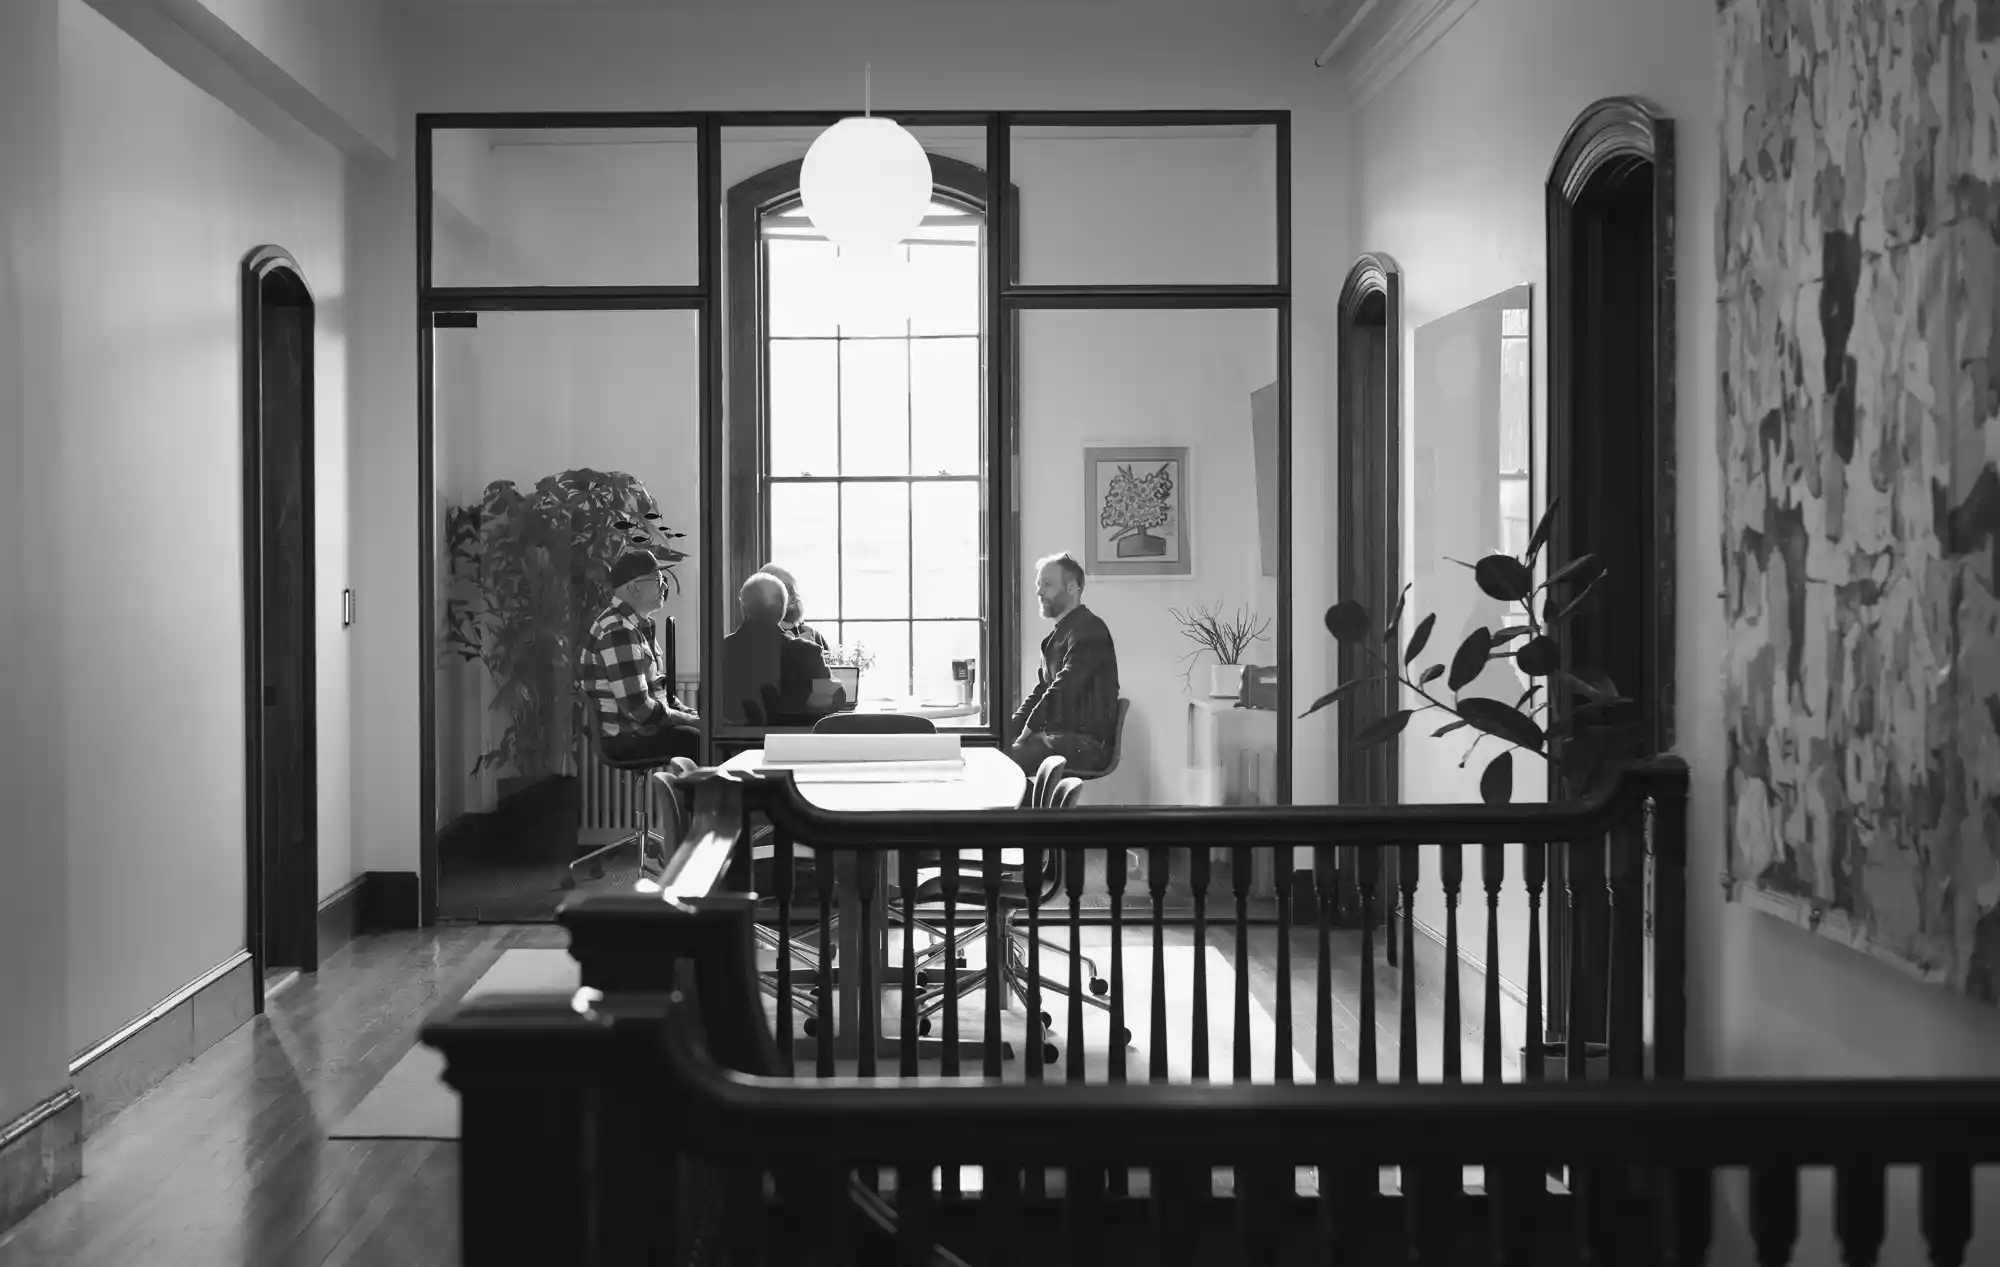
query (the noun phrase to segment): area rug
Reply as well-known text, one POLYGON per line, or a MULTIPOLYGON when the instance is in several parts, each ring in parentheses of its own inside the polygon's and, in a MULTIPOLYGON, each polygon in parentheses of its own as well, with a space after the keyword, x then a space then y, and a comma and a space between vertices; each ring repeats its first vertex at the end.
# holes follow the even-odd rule
MULTIPOLYGON (((461 1134, 458 1094, 441 1080, 445 1060, 440 1052, 419 1041, 329 1133, 331 1139, 406 1139, 457 1140, 461 1134)), ((579 967, 567 949, 514 949, 503 952, 496 962, 458 1001, 493 993, 572 993, 579 985, 579 967)))

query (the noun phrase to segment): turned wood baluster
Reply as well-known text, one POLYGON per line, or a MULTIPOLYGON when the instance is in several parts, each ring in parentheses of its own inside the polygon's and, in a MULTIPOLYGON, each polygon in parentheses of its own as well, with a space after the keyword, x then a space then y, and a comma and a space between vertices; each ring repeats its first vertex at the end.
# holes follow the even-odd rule
MULTIPOLYGON (((932 1217, 934 1205, 931 1186, 932 1166, 928 1163, 903 1163, 896 1166, 897 1190, 894 1204, 897 1224, 898 1258, 907 1267, 931 1267, 935 1242, 932 1217)), ((945 1175, 956 1175, 957 1166, 947 1163, 943 1168, 945 1175)))
POLYGON ((918 852, 910 849, 898 850, 898 866, 903 906, 903 948, 900 978, 901 1004, 899 1073, 906 1078, 915 1078, 919 1071, 918 1056, 920 1003, 917 985, 915 932, 917 923, 918 852))
POLYGON ((1164 928, 1164 900, 1168 885, 1170 849, 1163 846, 1152 846, 1148 856, 1148 880, 1153 903, 1152 958, 1152 977, 1150 997, 1149 1042, 1150 1046, 1149 1081, 1164 1084, 1169 1078, 1167 1012, 1168 1006, 1164 928))
POLYGON ((1786 1164, 1765 1164, 1749 1167, 1749 1224, 1758 1263, 1763 1267, 1782 1267, 1790 1262, 1799 1227, 1799 1206, 1798 1176, 1794 1167, 1786 1164))
POLYGON ((1970 1165, 1953 1160, 1928 1163, 1921 1167, 1920 1221, 1933 1267, 1961 1267, 1972 1230, 1972 1171, 1970 1165))
MULTIPOLYGON (((956 918, 960 889, 957 850, 946 848, 940 852, 940 889, 944 904, 943 1005, 940 1011, 942 1022, 942 1075, 948 1077, 958 1076, 961 1072, 959 1059, 958 974, 959 955, 956 918)), ((948 1168, 951 1180, 955 1186, 956 1168, 948 1168)))
POLYGON ((1369 1239, 1369 1223, 1372 1203, 1379 1200, 1379 1169, 1373 1160, 1351 1156, 1323 1160, 1316 1166, 1319 1191, 1315 1212, 1318 1267, 1348 1267, 1362 1261, 1369 1239))
MULTIPOLYGON (((1126 1082, 1126 1032, 1124 1005, 1123 926, 1123 903, 1129 856, 1125 847, 1117 846, 1108 850, 1106 857, 1106 879, 1111 907, 1111 932, 1109 989, 1108 1062, 1107 1079, 1113 1083, 1126 1082)), ((1111 1196, 1128 1196, 1129 1180, 1127 1167, 1122 1165, 1111 1168, 1108 1189, 1111 1196)))
POLYGON ((1252 1080, 1252 1052, 1250 1035, 1249 946, 1248 901, 1252 870, 1252 849, 1247 846, 1235 846, 1231 852, 1232 887, 1235 900, 1235 939, 1237 968, 1233 975, 1232 1080, 1241 1084, 1252 1080))
POLYGON ((1020 1184, 1021 1176, 1020 1167, 1009 1163, 989 1161, 983 1165, 979 1221, 983 1267, 1007 1267, 1020 1259, 1016 1252, 1022 1248, 1020 1184))
MULTIPOLYGON (((1023 1054, 1025 1080, 1039 1083, 1044 1077, 1041 1047, 1050 1041, 1052 1027, 1047 1023, 1042 993, 1041 942, 1041 910, 1045 861, 1041 845, 1030 842, 1024 850, 1024 872, 1027 877, 1026 960, 1026 986, 1030 1031, 1038 1040, 1028 1045, 1033 1049, 1023 1054)), ((1028 1194, 1037 1197, 1043 1195, 1044 1168, 1036 1166, 1028 1169, 1028 1194)))
MULTIPOLYGON (((1661 1267, 1700 1267, 1706 1260, 1713 1231, 1713 1173, 1706 1164, 1682 1164, 1656 1170, 1656 1235, 1659 1241, 1661 1267)), ((1850 1258, 1851 1267, 1863 1267, 1863 1261, 1850 1258)))
POLYGON ((1104 1262, 1105 1232, 1105 1211, 1103 1187, 1106 1168, 1100 1160, 1071 1163, 1067 1169, 1067 1187, 1065 1209, 1070 1251, 1068 1260, 1074 1264, 1093 1264, 1104 1262))
POLYGON ((1569 848, 1568 865, 1565 869, 1565 888, 1567 897, 1569 982, 1567 990, 1568 1014, 1565 1029, 1567 1079, 1573 1083, 1583 1083, 1587 1076, 1588 1025, 1591 976, 1587 959, 1587 904, 1580 874, 1584 851, 1571 842, 1569 848))
POLYGON ((1548 850, 1552 847, 1543 841, 1523 844, 1522 853, 1524 886, 1528 904, 1528 950, 1526 1026, 1523 1078, 1532 1081, 1543 1081, 1543 1042, 1546 1028, 1543 1009, 1542 932, 1540 910, 1546 877, 1548 850))
POLYGON ((1066 1081, 1077 1083, 1085 1082, 1084 1018, 1081 931, 1081 898, 1085 880, 1085 851, 1080 847, 1073 846, 1066 849, 1065 885, 1069 902, 1069 924, 1070 940, 1068 992, 1066 1081))
POLYGON ((1855 1162, 1836 1166, 1833 1191, 1836 1234, 1842 1250, 1844 1267, 1875 1267, 1886 1230, 1885 1188, 1887 1167, 1880 1163, 1855 1162))
POLYGON ((1358 1080, 1365 1083, 1377 1082, 1376 996, 1374 979, 1375 965, 1373 930, 1375 893, 1380 866, 1380 851, 1370 848, 1357 850, 1356 883, 1360 893, 1362 944, 1360 971, 1359 1030, 1360 1047, 1358 1066, 1358 1080))
POLYGON ((1195 1197, 1189 1168, 1181 1163, 1153 1166, 1149 1214, 1157 1248, 1157 1261, 1164 1267, 1192 1267, 1197 1230, 1191 1215, 1195 1197))
POLYGON ((1254 1160, 1239 1160, 1234 1168, 1234 1203, 1236 1240, 1240 1255, 1237 1261, 1246 1264, 1266 1264, 1277 1261, 1278 1234, 1283 1215, 1280 1202, 1284 1192, 1283 1180, 1292 1177, 1292 1168, 1254 1160))
POLYGON ((1463 845, 1456 843, 1440 844, 1440 878, 1445 900, 1445 972, 1442 1031, 1442 1079, 1447 1082, 1462 1081, 1462 1017, 1460 991, 1457 915, 1463 875, 1463 845))
POLYGON ((1499 897, 1505 874, 1505 844, 1489 844, 1482 847, 1482 879, 1485 889, 1487 914, 1483 1011, 1483 1044, 1482 1081, 1498 1085, 1503 1079, 1503 1029, 1500 1007, 1499 897))
POLYGON ((1416 1010, 1417 991, 1414 960, 1414 898, 1419 879, 1419 847, 1414 845, 1398 846, 1397 877, 1401 892, 1402 924, 1402 949, 1400 974, 1399 1081, 1415 1083, 1419 1077, 1418 1059, 1419 1043, 1416 1010))
POLYGON ((1609 960, 1607 967, 1607 1013, 1608 1075, 1613 1078, 1636 1080, 1644 1076, 1644 915, 1642 904, 1644 842, 1639 823, 1632 822, 1607 833, 1605 866, 1609 960))
POLYGON ((832 926, 833 918, 834 874, 840 855, 819 851, 816 856, 815 872, 818 894, 818 957, 814 1009, 814 1034, 817 1040, 815 1066, 817 1077, 831 1077, 834 1072, 834 1040, 838 1012, 834 988, 835 945, 832 926))
POLYGON ((1509 1159, 1487 1162, 1485 1173, 1489 1217, 1488 1246, 1491 1261, 1498 1267, 1524 1267, 1536 1261, 1541 1227, 1541 1208, 1548 1189, 1544 1162, 1509 1159))
POLYGON ((1193 1008, 1190 1026, 1190 1059, 1191 1081, 1206 1081, 1210 1078, 1209 1059, 1210 1038, 1207 999, 1206 951, 1207 947, 1207 896, 1211 878, 1211 854, 1207 843, 1198 843, 1189 849, 1190 880, 1193 902, 1193 1008))
POLYGON ((770 1246, 767 1237, 771 1219, 765 1204, 762 1166, 754 1161, 734 1159, 722 1163, 722 1213, 719 1229, 724 1261, 759 1263, 768 1262, 770 1246))
POLYGON ((777 1008, 777 1045, 788 1061, 792 1055, 794 1038, 791 906, 795 892, 795 853, 793 843, 787 832, 775 831, 773 838, 773 884, 775 889, 778 942, 776 964, 777 1008))
MULTIPOLYGON (((1107 889, 1111 906, 1110 917, 1109 1035, 1108 1081, 1122 1084, 1126 1079, 1126 1059, 1124 995, 1125 983, 1123 957, 1123 904, 1129 860, 1127 849, 1119 845, 1107 851, 1105 864, 1107 889)), ((1124 1171, 1121 1167, 1113 1176, 1112 1195, 1124 1195, 1124 1171)))
MULTIPOLYGON (((987 846, 984 859, 985 900, 985 1037, 983 1070, 986 1077, 999 1078, 1002 1072, 1002 1016, 1007 993, 1004 965, 1008 948, 1001 901, 1002 889, 1002 849, 998 844, 987 846)), ((1032 1050, 1024 1050, 1021 1057, 1028 1063, 1038 1063, 1032 1050)), ((1036 1044, 1026 1043, 1023 1048, 1032 1048, 1036 1044)))
POLYGON ((1331 930, 1339 880, 1337 848, 1317 845, 1313 850, 1313 873, 1317 899, 1316 940, 1314 1077, 1317 1082, 1332 1084, 1336 1079, 1333 1009, 1332 948, 1331 930))
POLYGON ((877 938, 874 903, 877 880, 877 855, 871 851, 853 855, 856 867, 857 931, 856 945, 860 948, 859 962, 852 966, 857 980, 856 1021, 858 1028, 857 1075, 871 1078, 877 1074, 877 1044, 880 1028, 880 985, 876 978, 877 965, 874 950, 877 938))
POLYGON ((1445 1267, 1451 1260, 1459 1218, 1458 1199, 1462 1195, 1463 1171, 1457 1160, 1405 1162, 1400 1168, 1407 1260, 1422 1267, 1445 1267))
MULTIPOLYGON (((1291 931, 1293 876, 1293 849, 1289 846, 1273 847, 1275 886, 1278 909, 1276 964, 1276 1007, 1274 1053, 1274 1080, 1279 1083, 1292 1082, 1294 1075, 1293 1041, 1291 931)), ((1246 980, 1247 989, 1247 972, 1239 972, 1246 980)))

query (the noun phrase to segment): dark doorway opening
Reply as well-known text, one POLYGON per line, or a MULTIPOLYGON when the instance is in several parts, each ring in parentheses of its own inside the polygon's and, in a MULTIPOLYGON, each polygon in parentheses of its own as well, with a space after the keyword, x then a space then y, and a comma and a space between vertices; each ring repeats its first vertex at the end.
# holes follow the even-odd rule
MULTIPOLYGON (((1365 254, 1351 267, 1339 300, 1337 446, 1338 597, 1360 601, 1377 620, 1387 620, 1401 590, 1400 341, 1400 271, 1395 261, 1382 254, 1365 254)), ((1335 707, 1339 803, 1363 805, 1393 804, 1400 801, 1399 753, 1394 742, 1357 749, 1352 743, 1361 730, 1396 707, 1397 686, 1385 681, 1364 686, 1335 707)), ((1339 918, 1349 924, 1360 922, 1357 850, 1343 850, 1339 863, 1339 918)), ((1373 666, 1358 646, 1342 643, 1337 650, 1337 678, 1343 682, 1369 674, 1373 666)), ((1394 876, 1383 875, 1376 891, 1377 910, 1394 926, 1388 899, 1394 876)), ((1400 635, 1386 639, 1383 653, 1393 658, 1400 655, 1400 635)), ((1393 935, 1389 940, 1390 963, 1396 955, 1393 935)))
POLYGON ((253 961, 256 1007, 262 1011, 266 981, 282 973, 317 970, 317 840, 313 497, 314 300, 294 260, 279 248, 266 246, 250 252, 242 269, 244 636, 246 743, 247 942, 253 961))
MULTIPOLYGON (((1564 747, 1591 751, 1597 766, 1669 751, 1673 740, 1675 575, 1674 402, 1674 146, 1672 121, 1641 99, 1624 97, 1601 100, 1579 115, 1559 149, 1546 186, 1549 307, 1549 453, 1553 494, 1561 498, 1547 550, 1550 570, 1592 554, 1605 569, 1591 602, 1575 616, 1562 645, 1564 668, 1602 669, 1630 703, 1574 729, 1564 747)), ((1564 901, 1551 900, 1550 1036, 1563 1038, 1575 987, 1588 1040, 1603 1041, 1608 920, 1603 851, 1551 851, 1550 892, 1570 889, 1581 899, 1583 956, 1574 956, 1572 919, 1564 901), (1570 980, 1577 962, 1589 965, 1582 979, 1570 980)), ((1552 770, 1551 799, 1576 796, 1590 775, 1573 770, 1559 779, 1552 770)), ((1559 693, 1551 698, 1557 724, 1579 701, 1559 693)))

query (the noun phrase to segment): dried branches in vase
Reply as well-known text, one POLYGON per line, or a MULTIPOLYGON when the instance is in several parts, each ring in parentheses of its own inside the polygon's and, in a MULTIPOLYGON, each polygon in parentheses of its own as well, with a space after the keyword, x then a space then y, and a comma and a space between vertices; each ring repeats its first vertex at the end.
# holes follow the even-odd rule
POLYGON ((1271 621, 1246 608, 1238 608, 1234 615, 1226 616, 1218 604, 1186 610, 1169 608, 1170 614, 1180 626, 1182 634, 1197 645, 1180 657, 1186 683, 1197 659, 1204 653, 1214 655, 1216 662, 1211 671, 1211 695, 1220 696, 1238 694, 1241 680, 1241 657, 1251 644, 1267 637, 1271 621))

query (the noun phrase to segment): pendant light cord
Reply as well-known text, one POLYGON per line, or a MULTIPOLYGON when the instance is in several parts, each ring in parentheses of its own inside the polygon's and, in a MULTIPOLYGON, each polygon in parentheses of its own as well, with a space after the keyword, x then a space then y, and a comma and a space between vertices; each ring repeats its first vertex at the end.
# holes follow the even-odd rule
POLYGON ((864 117, 872 115, 872 63, 864 63, 864 117))

